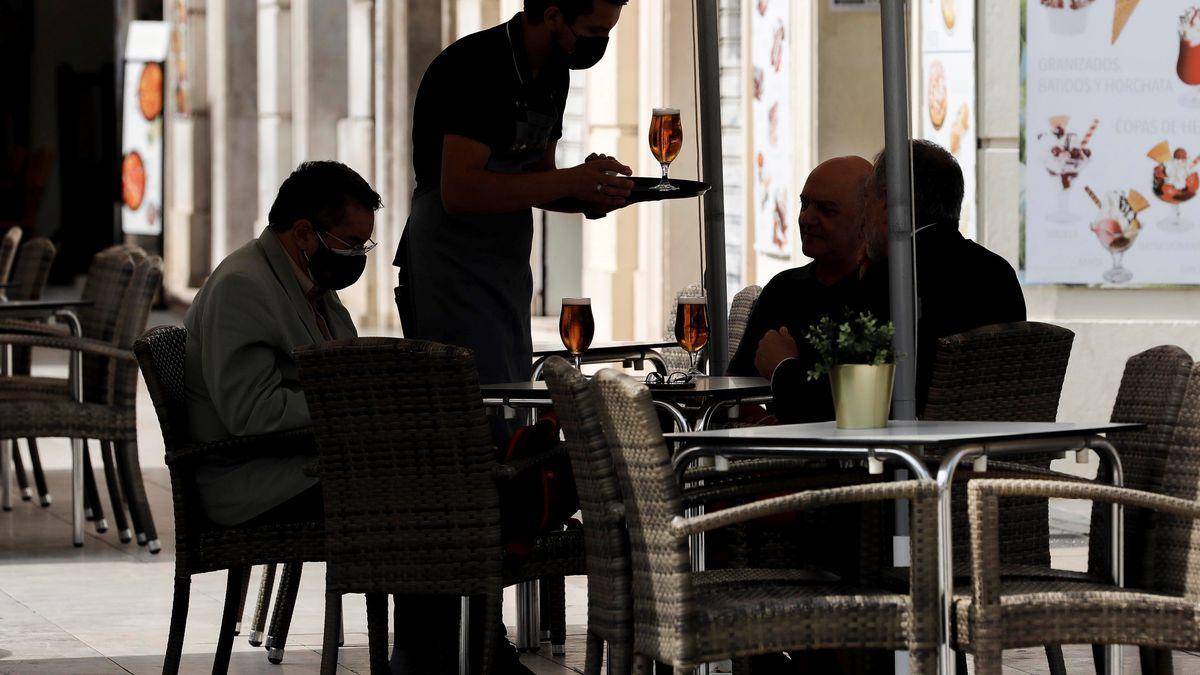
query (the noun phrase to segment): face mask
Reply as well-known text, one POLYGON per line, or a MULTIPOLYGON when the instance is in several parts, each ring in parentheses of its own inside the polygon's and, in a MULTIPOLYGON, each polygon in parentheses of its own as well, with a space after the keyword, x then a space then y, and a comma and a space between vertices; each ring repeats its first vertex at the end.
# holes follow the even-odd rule
POLYGON ((336 250, 329 247, 320 233, 316 233, 321 245, 312 256, 305 255, 310 275, 315 285, 320 289, 338 291, 355 283, 363 273, 367 259, 367 249, 356 249, 336 250))
POLYGON ((568 67, 573 70, 582 70, 590 68, 598 63, 605 53, 609 41, 609 37, 585 36, 579 36, 571 27, 567 25, 575 39, 575 48, 574 52, 567 54, 568 67))

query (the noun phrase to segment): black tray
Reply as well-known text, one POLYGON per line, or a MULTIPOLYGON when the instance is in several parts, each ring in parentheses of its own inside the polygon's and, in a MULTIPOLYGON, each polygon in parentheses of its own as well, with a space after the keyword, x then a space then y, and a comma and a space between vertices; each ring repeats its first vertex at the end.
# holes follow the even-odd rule
MULTIPOLYGON (((627 205, 645 202, 693 198, 703 195, 711 188, 709 184, 697 181, 677 179, 669 179, 669 183, 680 189, 671 191, 658 191, 650 189, 660 182, 660 178, 648 177, 632 177, 635 186, 627 200, 627 205)), ((596 219, 604 217, 604 212, 591 212, 587 210, 593 206, 589 203, 574 199, 561 199, 545 206, 554 210, 561 210, 567 212, 581 212, 589 219, 596 219)))

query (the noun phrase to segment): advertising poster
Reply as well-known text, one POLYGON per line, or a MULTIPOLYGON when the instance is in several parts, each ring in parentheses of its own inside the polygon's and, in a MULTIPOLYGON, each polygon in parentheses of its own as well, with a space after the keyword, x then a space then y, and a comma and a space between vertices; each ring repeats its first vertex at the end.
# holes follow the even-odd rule
POLYGON ((790 105, 790 0, 754 0, 751 13, 753 97, 752 103, 755 247, 761 253, 782 258, 790 258, 797 214, 794 204, 799 200, 793 190, 795 183, 793 172, 795 152, 790 105))
POLYGON ((977 223, 976 202, 977 173, 975 31, 974 2, 970 0, 922 0, 922 102, 920 113, 919 135, 948 149, 957 159, 964 173, 965 192, 960 227, 965 236, 974 237, 977 223))
POLYGON ((128 235, 161 235, 164 204, 163 147, 165 86, 164 67, 167 45, 167 25, 161 22, 132 22, 128 33, 124 71, 121 180, 121 215, 122 231, 128 235))
POLYGON ((1026 21, 1025 194, 1025 265, 1027 282, 1124 286, 1200 284, 1200 201, 1194 201, 1200 182, 1200 2, 1145 0, 1028 0, 1026 21))

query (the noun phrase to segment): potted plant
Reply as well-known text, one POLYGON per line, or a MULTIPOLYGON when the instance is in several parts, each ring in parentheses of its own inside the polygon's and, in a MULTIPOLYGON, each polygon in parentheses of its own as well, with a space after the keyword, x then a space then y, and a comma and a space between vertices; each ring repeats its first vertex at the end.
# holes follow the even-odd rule
POLYGON ((828 374, 830 379, 838 429, 858 429, 886 427, 891 403, 894 373, 893 326, 892 322, 882 323, 869 312, 862 312, 842 322, 826 316, 814 323, 805 334, 806 339, 818 355, 815 366, 807 373, 811 381, 828 374))

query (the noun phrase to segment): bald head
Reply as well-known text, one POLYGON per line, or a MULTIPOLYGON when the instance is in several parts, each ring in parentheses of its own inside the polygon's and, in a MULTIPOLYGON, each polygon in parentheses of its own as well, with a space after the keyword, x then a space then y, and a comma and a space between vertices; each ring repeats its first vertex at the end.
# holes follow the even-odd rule
POLYGON ((872 164, 863 157, 847 156, 828 160, 820 164, 810 173, 801 195, 801 209, 799 221, 803 253, 815 261, 819 279, 829 284, 857 269, 858 252, 861 245, 861 218, 865 195, 864 187, 873 170, 872 164))

